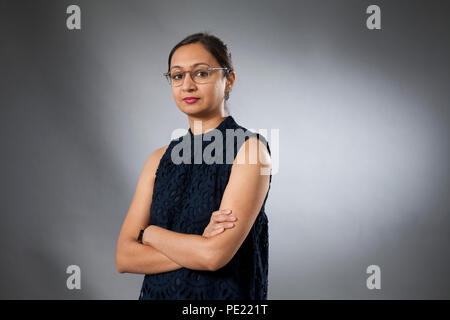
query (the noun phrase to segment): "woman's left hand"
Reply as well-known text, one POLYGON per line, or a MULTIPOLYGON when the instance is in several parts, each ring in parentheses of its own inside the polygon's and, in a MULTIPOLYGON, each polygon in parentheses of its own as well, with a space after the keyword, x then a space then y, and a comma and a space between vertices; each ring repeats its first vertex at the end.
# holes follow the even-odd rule
POLYGON ((227 209, 216 211, 212 213, 210 221, 208 225, 203 232, 202 236, 209 238, 221 233, 226 229, 234 227, 234 223, 232 223, 238 219, 236 217, 231 215, 231 210, 227 209))

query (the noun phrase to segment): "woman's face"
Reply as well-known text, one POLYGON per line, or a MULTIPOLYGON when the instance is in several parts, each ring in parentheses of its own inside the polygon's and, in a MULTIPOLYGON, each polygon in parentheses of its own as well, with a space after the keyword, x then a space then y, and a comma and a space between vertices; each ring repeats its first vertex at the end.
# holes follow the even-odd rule
MULTIPOLYGON (((227 87, 227 79, 223 74, 223 70, 211 71, 208 82, 199 84, 192 80, 189 73, 186 73, 182 85, 175 87, 172 86, 172 92, 176 103, 180 110, 188 115, 199 117, 204 117, 215 114, 221 114, 223 109, 225 90, 229 91, 232 86, 227 87), (199 98, 195 103, 189 103, 183 100, 188 97, 194 97, 199 98)), ((170 71, 188 71, 197 69, 193 64, 204 63, 212 67, 221 67, 213 55, 199 43, 194 43, 179 47, 174 53, 171 58, 170 71)))

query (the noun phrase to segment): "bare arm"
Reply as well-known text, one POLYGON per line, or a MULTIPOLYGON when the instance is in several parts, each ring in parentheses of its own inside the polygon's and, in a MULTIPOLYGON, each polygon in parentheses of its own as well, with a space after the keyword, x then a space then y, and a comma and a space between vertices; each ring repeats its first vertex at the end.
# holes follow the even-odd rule
POLYGON ((192 269, 214 271, 226 265, 233 257, 247 236, 260 210, 269 187, 270 175, 261 175, 261 170, 270 166, 270 156, 265 145, 252 136, 243 145, 237 154, 225 192, 219 209, 231 209, 238 220, 235 227, 226 232, 210 238, 206 238, 196 235, 183 234, 152 225, 145 229, 143 241, 166 255, 178 263, 192 269), (250 149, 259 153, 256 163, 252 162, 255 158, 250 157, 250 149), (249 148, 250 143, 256 143, 258 148, 249 148), (242 164, 241 158, 245 158, 242 164))
POLYGON ((208 238, 198 235, 181 233, 173 231, 154 225, 150 225, 145 231, 143 237, 143 243, 152 246, 166 255, 181 265, 194 270, 209 270, 209 265, 206 247, 208 238))
POLYGON ((263 142, 252 136, 242 145, 246 148, 241 148, 238 153, 234 162, 228 183, 221 201, 220 208, 230 208, 239 221, 233 229, 208 239, 208 246, 207 250, 209 254, 210 270, 214 271, 219 269, 226 265, 233 257, 241 246, 251 229, 261 209, 263 203, 268 191, 270 183, 271 156, 263 142), (255 143, 256 155, 251 151, 255 143), (241 157, 245 160, 240 162, 241 157), (257 161, 253 160, 257 157, 257 161))
POLYGON ((152 153, 148 158, 141 173, 132 202, 122 227, 118 240, 116 250, 116 267, 119 273, 155 274, 175 270, 181 268, 181 266, 153 247, 136 242, 139 230, 146 228, 150 219, 150 208, 152 199, 155 174, 161 158, 168 146, 165 146, 152 153))

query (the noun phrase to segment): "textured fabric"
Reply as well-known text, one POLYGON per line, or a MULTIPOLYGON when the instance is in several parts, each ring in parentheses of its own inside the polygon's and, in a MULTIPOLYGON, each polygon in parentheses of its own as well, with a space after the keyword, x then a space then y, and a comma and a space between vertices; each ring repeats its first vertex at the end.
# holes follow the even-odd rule
MULTIPOLYGON (((203 134, 193 135, 190 128, 184 138, 188 137, 191 142, 191 162, 176 164, 171 160, 172 149, 182 141, 183 137, 171 141, 159 164, 156 175, 150 212, 150 223, 176 232, 201 235, 209 222, 212 212, 218 210, 231 173, 232 161, 226 164, 226 149, 231 150, 231 156, 233 161, 239 149, 249 136, 256 135, 261 141, 265 142, 270 154, 269 144, 262 135, 249 131, 236 123, 232 116, 228 116, 215 128, 222 132, 223 146, 223 162, 208 164, 203 162, 200 164, 194 163, 194 158, 202 154, 208 144, 215 140, 210 131, 203 134), (241 129, 248 134, 244 139, 226 139, 226 129, 241 129), (194 139, 198 139, 202 152, 194 154, 194 139), (213 138, 207 141, 202 139, 213 138)), ((200 300, 205 299, 218 300, 253 299, 262 300, 267 299, 268 277, 268 221, 265 211, 265 204, 268 195, 268 191, 255 222, 243 243, 235 255, 227 265, 216 271, 193 270, 184 267, 176 270, 157 274, 146 274, 143 281, 139 299, 173 299, 200 300)), ((178 154, 183 155, 182 151, 178 154)))

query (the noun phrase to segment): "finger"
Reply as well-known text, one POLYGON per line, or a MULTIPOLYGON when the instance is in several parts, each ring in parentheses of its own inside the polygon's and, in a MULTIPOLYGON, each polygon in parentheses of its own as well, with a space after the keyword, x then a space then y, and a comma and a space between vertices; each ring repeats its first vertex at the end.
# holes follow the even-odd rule
POLYGON ((210 237, 214 236, 217 232, 217 229, 213 228, 208 228, 210 229, 205 232, 205 237, 209 238, 210 237))
POLYGON ((226 222, 224 223, 220 223, 215 226, 215 229, 226 228, 232 228, 234 225, 235 224, 230 222, 226 222))
POLYGON ((213 221, 218 222, 232 221, 236 221, 238 219, 235 216, 226 214, 222 214, 213 218, 213 221))
POLYGON ((218 216, 216 215, 227 214, 231 213, 231 210, 229 209, 223 209, 221 210, 220 210, 213 212, 213 215, 218 216))
POLYGON ((226 229, 224 228, 219 228, 217 229, 216 229, 210 232, 207 233, 209 234, 205 237, 211 237, 215 235, 224 231, 226 229))

